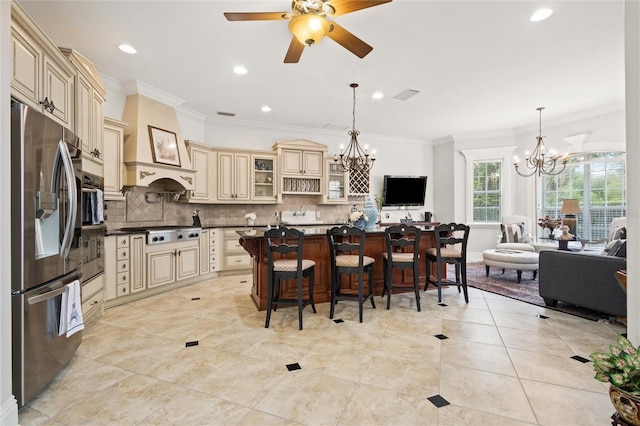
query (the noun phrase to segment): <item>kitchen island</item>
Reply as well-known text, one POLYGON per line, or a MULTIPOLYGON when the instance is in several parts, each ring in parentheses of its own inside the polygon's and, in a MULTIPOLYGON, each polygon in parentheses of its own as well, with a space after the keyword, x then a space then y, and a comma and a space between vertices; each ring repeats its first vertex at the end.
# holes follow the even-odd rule
MULTIPOLYGON (((330 302, 330 258, 326 230, 336 225, 328 226, 295 226, 304 233, 303 257, 316 261, 314 295, 315 303, 330 302)), ((265 310, 267 305, 267 293, 268 271, 266 247, 263 235, 266 228, 238 232, 240 236, 240 243, 251 256, 253 264, 253 281, 251 296, 258 310, 265 310)), ((382 253, 386 250, 385 241, 385 227, 372 230, 366 230, 366 237, 364 254, 375 259, 374 274, 374 295, 381 295, 384 284, 382 253)), ((435 245, 435 238, 434 231, 431 226, 425 226, 420 236, 420 284, 423 289, 427 277, 424 259, 424 252, 435 245)), ((411 271, 394 269, 393 283, 413 287, 413 277, 411 271)), ((283 296, 295 298, 296 294, 295 280, 283 283, 283 296)), ((357 282, 356 277, 352 276, 349 282, 343 278, 343 291, 353 290, 357 293, 357 282)), ((435 276, 436 269, 434 264, 430 275, 435 276)), ((447 268, 443 266, 443 278, 447 268)), ((424 224, 412 224, 416 226, 424 224)), ((426 225, 438 225, 430 223, 426 225)))

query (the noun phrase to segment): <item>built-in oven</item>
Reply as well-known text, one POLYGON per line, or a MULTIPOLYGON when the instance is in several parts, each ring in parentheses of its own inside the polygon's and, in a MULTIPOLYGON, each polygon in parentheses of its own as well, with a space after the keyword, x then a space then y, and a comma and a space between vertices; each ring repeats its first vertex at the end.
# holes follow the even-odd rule
POLYGON ((81 240, 82 282, 87 282, 104 273, 104 242, 105 230, 104 217, 103 178, 83 171, 82 186, 82 219, 81 240))

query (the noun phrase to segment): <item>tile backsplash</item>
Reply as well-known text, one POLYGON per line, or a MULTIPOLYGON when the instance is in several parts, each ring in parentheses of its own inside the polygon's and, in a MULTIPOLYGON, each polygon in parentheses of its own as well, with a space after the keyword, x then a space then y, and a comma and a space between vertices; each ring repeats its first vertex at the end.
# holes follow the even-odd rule
POLYGON ((274 212, 286 210, 298 210, 301 206, 306 210, 312 210, 320 212, 319 219, 326 223, 335 223, 346 219, 352 203, 362 207, 365 198, 361 197, 348 204, 334 205, 316 204, 317 197, 307 196, 284 196, 283 204, 200 204, 188 203, 180 201, 174 202, 169 194, 158 197, 164 190, 162 186, 156 187, 134 187, 131 191, 127 192, 126 201, 106 201, 106 218, 105 222, 109 231, 117 230, 124 227, 155 226, 190 225, 194 222, 192 218, 194 210, 199 210, 202 225, 206 227, 232 225, 243 226, 246 222, 244 215, 249 212, 254 212, 257 217, 254 225, 258 226, 275 225, 274 212))

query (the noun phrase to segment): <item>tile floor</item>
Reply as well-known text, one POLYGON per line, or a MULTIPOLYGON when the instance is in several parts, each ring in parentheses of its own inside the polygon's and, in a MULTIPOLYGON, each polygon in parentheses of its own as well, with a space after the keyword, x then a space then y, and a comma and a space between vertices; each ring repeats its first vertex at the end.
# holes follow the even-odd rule
POLYGON ((470 303, 466 305, 455 288, 445 289, 445 306, 438 305, 435 290, 423 293, 422 312, 417 312, 412 295, 393 295, 391 311, 378 296, 376 311, 367 304, 362 325, 357 322, 357 304, 341 301, 336 308, 337 323, 328 318, 329 304, 319 304, 317 315, 308 306, 304 312, 304 331, 298 331, 295 308, 283 308, 273 314, 269 330, 264 328, 265 313, 256 311, 249 297, 251 275, 214 279, 107 310, 104 315, 85 329, 83 342, 72 362, 49 386, 19 411, 21 425, 117 425, 162 424, 191 425, 222 424, 259 425, 293 424, 328 425, 608 425, 613 411, 605 384, 593 380, 592 365, 570 358, 605 349, 625 327, 617 323, 597 323, 470 288, 470 303), (440 409, 432 401, 449 402, 440 409), (286 366, 298 363, 301 368, 289 370, 286 366))

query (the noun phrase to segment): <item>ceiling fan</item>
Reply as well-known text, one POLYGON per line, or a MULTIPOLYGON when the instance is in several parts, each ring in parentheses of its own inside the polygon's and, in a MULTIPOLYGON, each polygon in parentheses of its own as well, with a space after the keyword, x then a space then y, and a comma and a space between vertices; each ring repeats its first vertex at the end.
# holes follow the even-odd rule
POLYGON ((284 59, 284 63, 298 63, 305 45, 310 46, 319 42, 325 35, 356 55, 361 58, 365 57, 373 48, 350 32, 327 18, 342 15, 363 9, 391 2, 393 0, 292 0, 291 12, 251 12, 223 13, 228 21, 284 20, 290 20, 289 27, 293 37, 284 59))

